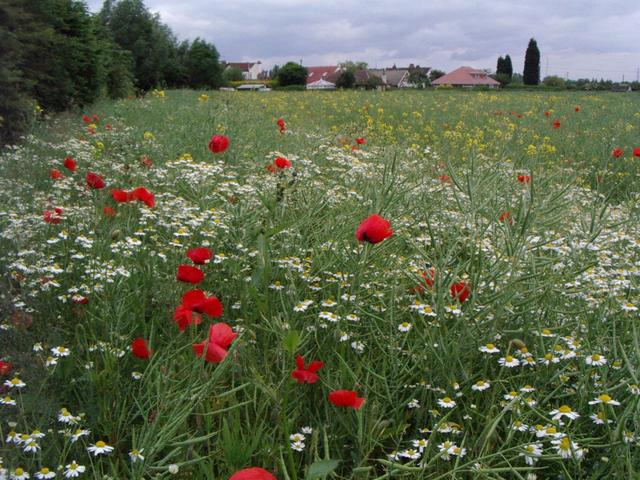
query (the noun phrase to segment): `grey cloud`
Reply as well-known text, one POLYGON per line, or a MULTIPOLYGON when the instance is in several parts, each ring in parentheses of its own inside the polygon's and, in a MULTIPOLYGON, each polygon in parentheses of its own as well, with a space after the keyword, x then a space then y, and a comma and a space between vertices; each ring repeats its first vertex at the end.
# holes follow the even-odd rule
MULTIPOLYGON (((443 2, 400 0, 391 1, 373 0, 265 0, 259 1, 241 0, 229 1, 185 0, 175 3, 164 0, 145 0, 149 9, 158 13, 180 38, 193 39, 198 36, 213 42, 226 60, 262 60, 265 65, 303 59, 304 64, 335 63, 348 59, 365 61, 378 66, 411 62, 448 71, 465 63, 480 68, 495 68, 497 55, 511 54, 516 72, 522 69, 524 53, 530 37, 536 37, 543 56, 543 73, 548 62, 550 71, 568 72, 571 77, 603 76, 602 69, 611 68, 611 77, 618 80, 624 72, 630 79, 640 64, 639 43, 640 6, 636 0, 609 0, 605 2, 594 0, 498 0, 490 1, 450 0, 443 2)), ((89 0, 92 10, 100 9, 101 0, 89 0)))

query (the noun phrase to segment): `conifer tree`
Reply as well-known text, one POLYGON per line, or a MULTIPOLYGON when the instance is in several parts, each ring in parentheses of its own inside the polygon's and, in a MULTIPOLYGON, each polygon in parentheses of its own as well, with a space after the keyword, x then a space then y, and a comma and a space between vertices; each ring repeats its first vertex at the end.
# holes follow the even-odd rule
POLYGON ((523 79, 525 85, 538 85, 540 82, 540 53, 535 39, 531 38, 526 51, 524 64, 523 79))

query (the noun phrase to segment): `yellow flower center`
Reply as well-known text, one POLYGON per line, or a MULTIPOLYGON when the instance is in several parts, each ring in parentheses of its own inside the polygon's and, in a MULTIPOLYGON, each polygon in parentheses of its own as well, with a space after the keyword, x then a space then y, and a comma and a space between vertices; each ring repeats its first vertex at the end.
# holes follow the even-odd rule
POLYGON ((550 360, 554 357, 553 356, 551 353, 547 353, 544 355, 544 359, 546 360, 550 360))
POLYGON ((564 413, 570 413, 572 412, 571 407, 570 407, 566 405, 562 405, 559 409, 559 412, 564 413))
POLYGON ((599 400, 604 403, 608 403, 613 399, 607 394, 602 394, 598 396, 598 398, 599 400))
POLYGON ((491 343, 487 343, 489 344, 486 344, 486 348, 490 350, 495 348, 495 345, 491 343))
POLYGON ((557 431, 555 427, 549 427, 546 429, 546 433, 549 434, 553 435, 557 433, 557 431))
POLYGON ((513 357, 511 355, 507 355, 505 359, 507 363, 509 363, 513 361, 513 357))
POLYGON ((598 354, 594 354, 593 356, 592 354, 592 360, 595 361, 599 361, 601 358, 602 357, 598 354))
POLYGON ((104 448, 106 445, 106 443, 102 441, 99 441, 95 443, 96 447, 100 448, 104 448))
POLYGON ((548 335, 552 333, 551 332, 550 330, 545 328, 545 329, 542 330, 542 332, 544 335, 548 335))
POLYGON ((559 445, 559 448, 563 450, 570 450, 570 441, 568 437, 564 437, 561 441, 559 445))
POLYGON ((46 467, 44 467, 40 469, 40 473, 44 474, 48 474, 50 470, 46 467))
POLYGON ((16 468, 15 473, 18 477, 19 476, 23 475, 24 471, 22 468, 18 467, 19 468, 16 468))

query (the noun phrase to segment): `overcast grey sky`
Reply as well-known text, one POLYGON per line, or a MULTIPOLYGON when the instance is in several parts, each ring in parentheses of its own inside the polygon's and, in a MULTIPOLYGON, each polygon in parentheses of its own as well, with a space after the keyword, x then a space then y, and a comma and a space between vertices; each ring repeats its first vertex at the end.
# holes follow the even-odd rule
MULTIPOLYGON (((542 54, 541 75, 549 74, 579 78, 605 77, 615 80, 635 80, 640 63, 640 0, 495 0, 489 1, 449 0, 433 2, 426 0, 226 0, 145 0, 147 7, 160 15, 180 39, 203 38, 215 44, 225 61, 261 61, 267 66, 302 60, 304 65, 331 65, 346 60, 361 60, 378 67, 413 63, 449 71, 462 65, 495 69, 497 56, 510 54, 516 72, 522 72, 524 55, 529 38, 535 37, 542 54)), ((87 0, 93 12, 101 8, 102 0, 87 0)))

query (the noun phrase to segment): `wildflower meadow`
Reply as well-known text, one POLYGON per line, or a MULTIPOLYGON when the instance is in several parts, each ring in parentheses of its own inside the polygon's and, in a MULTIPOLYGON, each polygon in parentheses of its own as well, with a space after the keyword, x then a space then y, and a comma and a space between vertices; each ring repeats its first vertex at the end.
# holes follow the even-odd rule
POLYGON ((141 98, 99 102, 88 110, 46 118, 19 144, 0 152, 0 413, 0 478, 309 480, 320 479, 628 479, 640 477, 640 97, 634 93, 406 91, 384 92, 209 92, 157 90, 141 98))

